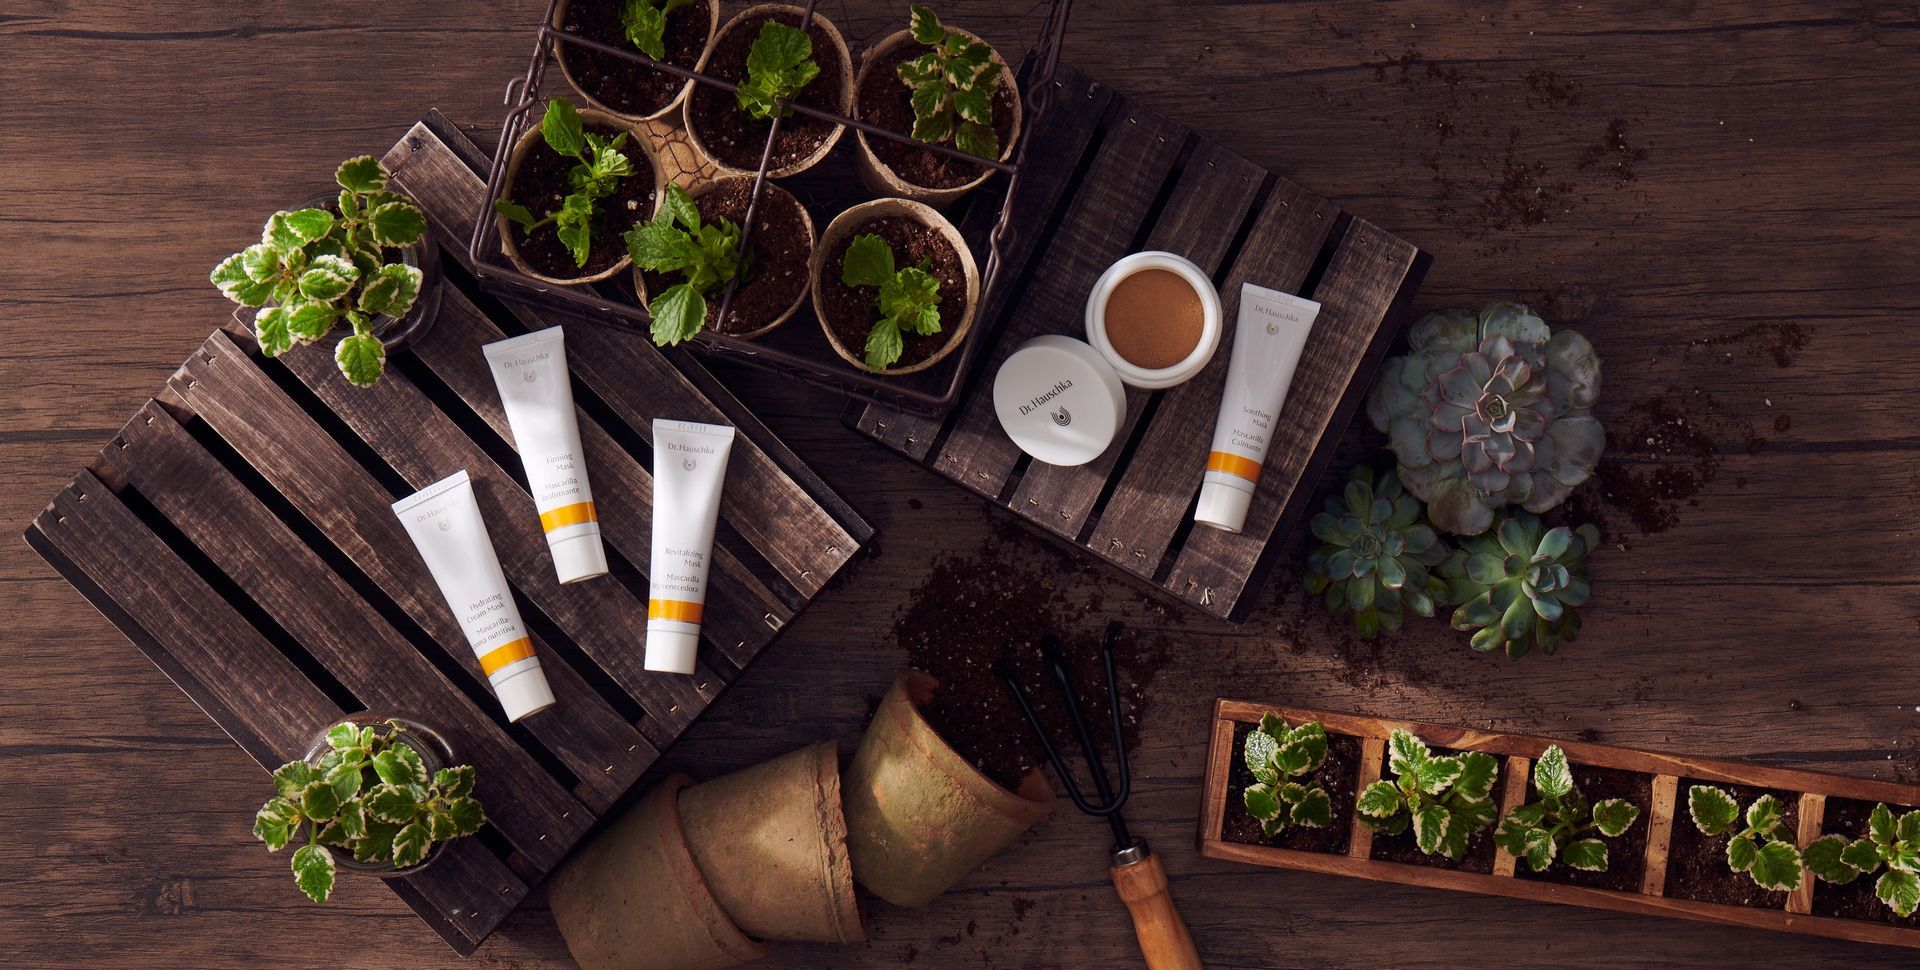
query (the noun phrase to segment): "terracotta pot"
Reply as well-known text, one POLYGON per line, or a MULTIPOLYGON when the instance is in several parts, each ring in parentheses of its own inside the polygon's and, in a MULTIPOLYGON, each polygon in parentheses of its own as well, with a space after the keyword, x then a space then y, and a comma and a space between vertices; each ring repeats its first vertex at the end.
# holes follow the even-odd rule
POLYGON ((978 269, 970 249, 958 230, 939 212, 926 204, 902 198, 882 198, 857 205, 844 211, 831 222, 815 247, 810 274, 810 289, 816 316, 828 341, 839 356, 857 369, 867 371, 862 348, 851 349, 843 345, 828 323, 824 310, 823 281, 829 254, 868 223, 885 217, 904 217, 934 229, 956 250, 962 266, 966 309, 958 324, 948 333, 946 344, 929 358, 913 364, 872 372, 888 376, 911 374, 934 366, 960 346, 975 317, 980 287, 978 269))
POLYGON ((590 843, 577 851, 549 881, 549 896, 554 917, 570 951, 583 970, 716 970, 765 956, 767 948, 747 937, 719 905, 689 850, 678 809, 678 795, 693 779, 678 773, 664 780, 637 806, 612 823, 590 843))
POLYGON ((680 813, 692 854, 717 901, 739 927, 756 939, 842 943, 865 941, 846 844, 846 824, 841 805, 837 743, 822 741, 775 759, 693 787, 680 794, 680 813))
MULTIPOLYGON (((850 52, 841 34, 831 21, 816 10, 814 17, 830 40, 834 51, 833 64, 828 64, 820 51, 814 51, 814 59, 821 67, 823 73, 837 68, 841 76, 843 97, 840 105, 835 106, 842 115, 850 115, 855 82, 850 52)), ((723 162, 706 149, 693 116, 693 98, 689 96, 683 100, 683 124, 691 144, 697 153, 721 175, 753 175, 756 169, 734 167, 723 162)), ((787 165, 768 170, 768 178, 783 178, 798 174, 812 168, 829 154, 845 131, 845 126, 837 125, 814 153, 787 165)), ((716 49, 727 34, 748 18, 772 12, 790 13, 797 16, 805 12, 805 7, 787 4, 755 4, 735 15, 719 31, 709 48, 716 49)))
MULTIPOLYGON (((856 130, 857 166, 865 186, 874 194, 911 199, 937 207, 949 205, 983 183, 996 172, 990 168, 979 177, 962 185, 949 188, 935 188, 914 184, 900 177, 872 151, 869 134, 856 130)), ((882 61, 905 45, 918 45, 910 31, 902 30, 889 36, 863 54, 862 65, 855 82, 855 105, 850 116, 860 118, 858 94, 870 72, 882 61)), ((1012 157, 1022 132, 1024 104, 1014 74, 997 50, 992 50, 992 60, 1001 67, 1001 79, 1012 95, 1012 127, 998 160, 1004 162, 1012 157)), ((978 37, 968 32, 947 28, 979 42, 978 37)))
MULTIPOLYGON (((653 140, 645 131, 610 113, 593 108, 579 109, 583 125, 609 127, 629 133, 629 146, 639 150, 654 184, 655 208, 664 196, 666 180, 653 140)), ((495 214, 502 252, 519 271, 538 280, 560 286, 580 285, 610 278, 631 266, 631 258, 623 252, 619 260, 605 269, 590 275, 567 278, 550 277, 531 267, 521 256, 511 231, 512 225, 504 215, 495 214)), ((526 155, 535 149, 546 150, 537 115, 530 122, 530 127, 518 139, 510 155, 504 181, 506 199, 514 199, 514 185, 526 155)), ((650 212, 641 215, 637 221, 650 217, 650 212)))
MULTIPOLYGON (((771 321, 748 332, 727 334, 738 339, 752 339, 765 335, 788 321, 807 300, 809 292, 804 287, 788 307, 771 321)), ((809 267, 813 264, 819 250, 810 213, 792 194, 768 181, 763 187, 762 206, 770 193, 777 193, 792 201, 800 213, 813 251, 809 258, 809 267)), ((753 176, 749 174, 702 183, 689 190, 689 196, 696 200, 726 182, 743 179, 750 182, 753 176)), ((645 274, 637 265, 632 270, 635 291, 642 307, 650 301, 645 274)), ((707 299, 716 309, 723 290, 718 288, 707 299)))
MULTIPOLYGON (((615 116, 628 123, 639 123, 663 118, 676 112, 687 98, 696 82, 689 80, 684 83, 676 96, 660 109, 645 115, 631 115, 599 101, 576 80, 569 66, 569 54, 576 46, 556 39, 555 44, 555 58, 567 82, 580 97, 594 108, 615 116)), ((719 22, 719 0, 708 0, 709 20, 706 43, 691 70, 703 71, 713 47, 719 22)), ((560 0, 555 8, 551 25, 557 30, 561 29, 572 0, 560 0)))
POLYGON ((891 904, 924 906, 1053 811, 1055 798, 1041 774, 1029 774, 1016 794, 998 786, 950 748, 921 716, 918 707, 931 700, 938 681, 927 673, 903 670, 876 712, 843 779, 843 795, 849 828, 848 842, 857 882, 891 904))

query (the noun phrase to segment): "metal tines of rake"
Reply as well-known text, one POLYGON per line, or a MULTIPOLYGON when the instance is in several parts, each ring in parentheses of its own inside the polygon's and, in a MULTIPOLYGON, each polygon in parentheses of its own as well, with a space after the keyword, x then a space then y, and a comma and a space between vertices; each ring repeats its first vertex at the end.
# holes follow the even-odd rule
POLYGON ((1044 636, 1039 643, 1041 657, 1057 686, 1074 735, 1086 763, 1096 799, 1089 800, 1037 713, 1006 661, 995 664, 995 672, 1004 680, 1040 743, 1068 795, 1082 813, 1106 819, 1113 833, 1116 851, 1134 844, 1120 811, 1130 795, 1131 784, 1121 706, 1121 693, 1113 652, 1114 644, 1125 627, 1117 620, 1108 624, 1102 643, 1101 658, 1106 681, 1112 722, 1112 742, 1118 783, 1113 785, 1076 695, 1058 637, 1044 636))

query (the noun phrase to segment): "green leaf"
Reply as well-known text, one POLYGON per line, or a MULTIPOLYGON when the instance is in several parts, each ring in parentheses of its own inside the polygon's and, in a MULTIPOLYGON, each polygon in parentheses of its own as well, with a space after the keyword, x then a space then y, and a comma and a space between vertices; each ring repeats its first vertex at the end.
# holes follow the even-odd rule
POLYGON ((669 0, 658 6, 649 0, 624 0, 621 17, 626 39, 649 57, 660 60, 665 57, 664 35, 667 23, 667 15, 692 0, 669 0))
POLYGON ((702 293, 687 282, 670 287, 655 297, 648 306, 651 322, 651 337, 657 346, 672 346, 691 338, 703 328, 707 312, 707 303, 702 293))
POLYGON ((326 903, 334 887, 335 877, 335 864, 330 851, 325 846, 308 844, 295 851, 291 861, 291 867, 300 890, 316 903, 326 903))
POLYGON ((1249 770, 1257 780, 1268 785, 1277 784, 1280 775, 1273 764, 1273 758, 1280 747, 1272 735, 1261 729, 1256 729, 1249 732, 1243 745, 1243 761, 1249 770))
POLYGON ((874 234, 860 234, 851 240, 844 254, 841 278, 844 285, 882 287, 893 278, 895 271, 894 253, 882 237, 874 234))
POLYGON ((571 157, 581 155, 585 145, 583 124, 578 112, 571 103, 560 97, 550 102, 541 122, 541 130, 543 139, 550 149, 561 155, 571 157))
POLYGON ((1911 916, 1920 904, 1920 877, 1910 871, 1890 870, 1881 876, 1875 887, 1875 897, 1887 904, 1900 917, 1911 916))
POLYGON ((1602 872, 1608 868, 1608 849, 1605 843, 1597 839, 1588 838, 1573 841, 1566 846, 1562 854, 1567 864, 1573 868, 1581 871, 1602 872))
POLYGON ((1425 854, 1435 854, 1440 848, 1452 821, 1451 814, 1443 807, 1437 804, 1427 804, 1412 813, 1412 822, 1416 844, 1420 851, 1425 854))
POLYGON ((1869 837, 1875 842, 1885 845, 1890 845, 1897 840, 1897 822, 1890 808, 1884 802, 1876 805, 1869 817, 1869 837))
POLYGON ((1574 785, 1566 755, 1558 745, 1549 746, 1534 765, 1533 776, 1534 785, 1541 795, 1553 798, 1562 797, 1571 793, 1574 785))
POLYGON ((384 369, 386 350, 378 339, 370 335, 356 333, 343 337, 335 350, 336 365, 343 375, 356 386, 369 387, 378 381, 384 369))
POLYGON ((1862 873, 1869 873, 1879 868, 1882 861, 1879 854, 1879 845, 1869 838, 1862 838, 1846 845, 1841 851, 1841 861, 1847 865, 1862 873))
POLYGON ((482 807, 478 801, 469 797, 458 797, 447 800, 444 811, 454 824, 454 832, 456 836, 465 836, 475 834, 486 820, 482 807))
POLYGON ((418 822, 401 826, 394 835, 392 841, 392 858, 396 868, 406 868, 418 864, 424 857, 432 842, 427 826, 418 822))
POLYGON ((1770 794, 1760 796, 1746 809, 1746 826, 1757 835, 1764 837, 1770 835, 1780 824, 1784 816, 1784 809, 1778 798, 1770 794))
POLYGON ((303 761, 293 761, 282 765, 272 773, 276 791, 282 797, 291 798, 298 794, 307 784, 314 780, 313 773, 310 766, 303 761))
POLYGON ((337 815, 338 807, 343 806, 360 792, 363 778, 363 770, 358 764, 343 764, 331 770, 325 777, 325 782, 332 788, 337 815))
POLYGON ((1810 871, 1821 880, 1838 885, 1849 883, 1861 874, 1859 869, 1845 861, 1844 854, 1849 843, 1845 836, 1830 834, 1821 837, 1808 844, 1803 851, 1803 860, 1810 871))
POLYGON ((701 226, 701 218, 697 204, 685 190, 677 184, 669 184, 660 209, 655 218, 655 222, 667 222, 679 225, 683 229, 690 232, 697 231, 701 226))
POLYGON ((341 722, 329 728, 326 734, 326 738, 330 747, 336 750, 356 747, 359 733, 356 726, 349 722, 341 722))
POLYGON ((342 804, 335 823, 340 827, 343 834, 349 841, 364 837, 368 823, 364 800, 355 798, 342 804))
POLYGON ((1292 821, 1296 824, 1318 828, 1332 825, 1332 811, 1330 797, 1325 789, 1316 786, 1307 790, 1305 794, 1292 808, 1292 821))
POLYGON ((525 232, 531 232, 536 226, 538 221, 526 206, 503 199, 495 202, 494 211, 518 225, 525 232))
POLYGON ((1282 806, 1273 786, 1265 783, 1257 783, 1246 788, 1243 794, 1244 804, 1248 812, 1253 818, 1264 821, 1272 819, 1280 815, 1282 806))
POLYGON ((372 766, 382 781, 390 786, 428 785, 431 779, 421 758, 412 747, 404 743, 397 742, 374 757, 372 766))
POLYGON ((972 121, 963 121, 955 133, 955 147, 973 156, 986 159, 997 159, 1001 153, 997 134, 993 128, 988 125, 972 121))
POLYGON ((1498 760, 1485 752, 1469 752, 1459 756, 1463 771, 1452 785, 1452 790, 1467 799, 1480 800, 1488 797, 1498 773, 1498 760))
POLYGON ((773 20, 766 20, 750 48, 747 60, 747 79, 736 92, 737 101, 752 117, 763 120, 788 113, 780 108, 778 101, 790 99, 819 74, 820 68, 812 59, 812 42, 804 30, 773 20))
POLYGON ((645 270, 657 272, 669 272, 683 269, 696 263, 701 255, 687 233, 667 223, 657 221, 639 224, 627 231, 624 236, 630 254, 636 265, 645 270))
POLYGON ((287 797, 275 797, 267 802, 257 811, 252 833, 267 845, 270 851, 277 851, 287 844, 299 817, 297 807, 287 797))
POLYGON ((390 860, 392 853, 392 841, 400 826, 389 822, 368 820, 365 835, 354 843, 354 859, 360 862, 377 862, 390 860))
POLYGON ((1640 809, 1623 799, 1613 798, 1599 801, 1591 807, 1592 821, 1603 836, 1616 837, 1624 833, 1638 817, 1640 809))
POLYGON ((335 180, 342 188, 355 193, 371 192, 384 188, 387 176, 379 162, 370 154, 347 159, 336 170, 335 180))
POLYGON ((366 795, 364 802, 369 819, 395 823, 405 823, 411 821, 418 812, 418 802, 406 787, 392 784, 383 784, 366 795))
POLYGON ((1361 792, 1356 801, 1355 810, 1367 818, 1384 819, 1391 817, 1400 811, 1404 805, 1400 792, 1391 781, 1380 780, 1373 783, 1361 792))
POLYGON ((1452 756, 1432 757, 1415 771, 1415 778, 1421 792, 1432 795, 1443 792, 1464 773, 1464 764, 1460 758, 1452 756))
POLYGON ((315 780, 303 788, 297 800, 302 814, 309 818, 321 821, 331 820, 337 813, 340 801, 332 785, 325 780, 315 780))
POLYGON ((1753 865, 1758 852, 1757 841, 1749 837, 1735 837, 1729 841, 1726 851, 1727 861, 1730 869, 1736 872, 1748 871, 1753 865))
POLYGON ((359 308, 365 313, 382 314, 396 318, 404 317, 419 295, 424 273, 419 268, 401 263, 383 265, 366 284, 359 299, 359 308))
POLYGON ((389 202, 372 209, 367 215, 364 223, 371 232, 374 240, 382 246, 393 247, 404 247, 414 244, 426 230, 426 221, 423 213, 408 202, 389 202))
POLYGON ((556 237, 567 247, 577 266, 584 267, 590 255, 592 220, 592 197, 585 193, 577 193, 567 196, 562 207, 554 216, 556 237))
POLYGON ((1749 872, 1756 884, 1765 889, 1780 891, 1792 891, 1799 887, 1801 880, 1802 864, 1799 852, 1791 843, 1778 840, 1770 840, 1758 850, 1749 872))
POLYGON ((1395 775, 1405 775, 1415 772, 1430 759, 1431 755, 1425 743, 1408 731, 1397 729, 1391 732, 1388 742, 1389 768, 1395 775))
POLYGON ((441 769, 435 772, 433 778, 433 787, 438 790, 441 797, 450 799, 468 795, 472 792, 475 782, 475 768, 469 764, 455 767, 441 769))
POLYGON ((910 19, 909 28, 914 39, 923 45, 938 45, 945 39, 946 33, 934 12, 929 7, 919 4, 910 4, 910 19))
POLYGON ((283 237, 298 240, 295 246, 282 246, 283 249, 297 248, 320 239, 328 234, 334 226, 335 216, 325 209, 309 208, 275 215, 282 220, 283 237))
POLYGON ((1716 787, 1704 785, 1695 785, 1690 788, 1688 795, 1689 814, 1697 828, 1704 834, 1710 836, 1721 835, 1732 829, 1739 819, 1739 807, 1730 794, 1716 787))
POLYGON ((870 371, 882 371, 898 361, 904 352, 904 341, 898 324, 890 318, 883 318, 872 325, 864 346, 864 363, 870 371))

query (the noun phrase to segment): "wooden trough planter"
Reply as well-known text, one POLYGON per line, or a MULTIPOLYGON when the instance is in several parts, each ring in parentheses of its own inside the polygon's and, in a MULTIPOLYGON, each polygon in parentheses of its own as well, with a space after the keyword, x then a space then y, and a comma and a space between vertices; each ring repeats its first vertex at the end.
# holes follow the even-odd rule
POLYGON ((1212 858, 1432 888, 1489 894, 1874 943, 1920 948, 1920 918, 1899 919, 1882 905, 1862 919, 1825 914, 1849 911, 1865 879, 1837 888, 1804 871, 1798 891, 1767 893, 1738 873, 1752 897, 1740 905, 1687 898, 1711 872, 1697 871, 1686 863, 1703 839, 1711 844, 1710 860, 1725 874, 1724 839, 1699 836, 1684 805, 1688 787, 1699 783, 1775 792, 1786 805, 1796 844, 1802 847, 1825 832, 1843 831, 1878 801, 1900 810, 1920 805, 1920 787, 1592 744, 1223 699, 1215 705, 1198 840, 1201 853, 1212 858), (1382 836, 1352 814, 1353 796, 1383 774, 1386 740, 1395 729, 1410 731, 1435 748, 1486 752, 1502 759, 1495 790, 1500 816, 1530 799, 1531 760, 1555 743, 1567 753, 1576 782, 1585 787, 1590 776, 1641 791, 1641 818, 1614 844, 1608 873, 1560 875, 1560 867, 1536 876, 1491 842, 1492 827, 1477 837, 1465 863, 1391 861, 1382 836), (1328 732, 1330 754, 1318 777, 1333 795, 1335 826, 1324 830, 1289 829, 1270 843, 1240 803, 1249 776, 1240 757, 1244 736, 1269 712, 1292 724, 1319 720, 1328 732), (1613 876, 1625 888, 1600 888, 1603 876, 1613 876))

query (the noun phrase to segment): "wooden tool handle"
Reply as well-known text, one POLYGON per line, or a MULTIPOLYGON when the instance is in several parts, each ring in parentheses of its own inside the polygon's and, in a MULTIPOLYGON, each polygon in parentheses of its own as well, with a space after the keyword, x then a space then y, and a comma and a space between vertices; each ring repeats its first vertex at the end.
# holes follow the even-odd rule
POLYGON ((1116 864, 1110 868, 1111 878, 1120 896, 1129 909, 1139 944, 1149 970, 1201 970, 1202 965, 1189 932, 1170 895, 1167 877, 1158 857, 1148 852, 1144 842, 1136 842, 1135 847, 1116 854, 1116 864))

